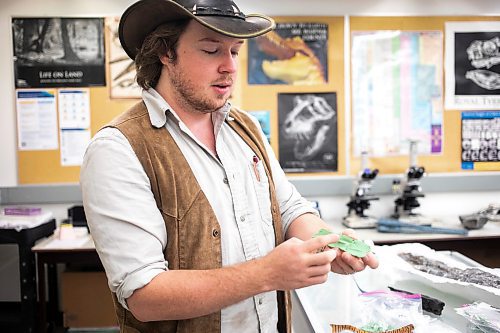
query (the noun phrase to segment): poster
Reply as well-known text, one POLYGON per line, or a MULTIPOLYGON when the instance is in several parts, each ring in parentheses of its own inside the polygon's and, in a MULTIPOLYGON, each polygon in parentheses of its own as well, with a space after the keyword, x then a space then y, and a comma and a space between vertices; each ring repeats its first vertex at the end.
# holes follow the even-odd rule
POLYGON ((311 85, 324 84, 328 82, 328 24, 318 23, 300 23, 277 23, 274 30, 266 34, 248 41, 248 84, 278 84, 301 85, 311 85))
POLYGON ((461 156, 462 164, 462 169, 467 170, 500 170, 500 111, 478 111, 476 112, 462 112, 462 136, 461 140, 462 150, 461 156))
POLYGON ((89 89, 79 89, 74 88, 70 89, 58 89, 58 101, 59 121, 61 149, 60 147, 61 163, 62 166, 79 166, 82 164, 85 151, 91 139, 90 128, 90 94, 89 89))
POLYGON ((86 128, 90 128, 90 93, 89 89, 59 89, 58 92, 59 125, 63 129, 86 128))
POLYGON ((418 141, 418 154, 441 154, 443 147, 443 58, 442 31, 414 31, 380 30, 378 31, 353 31, 351 47, 352 87, 352 132, 353 154, 359 157, 364 150, 371 156, 384 156, 405 155, 409 154, 409 141, 418 141))
POLYGON ((326 172, 337 171, 338 165, 338 142, 337 119, 337 106, 336 93, 278 93, 279 148, 279 161, 285 172, 326 172))
POLYGON ((91 139, 90 129, 61 129, 60 133, 61 141, 61 150, 60 148, 61 164, 63 166, 81 166, 86 149, 91 139))
POLYGON ((103 18, 12 18, 12 24, 14 52, 15 88, 79 87, 105 86, 105 80, 103 22, 103 18))
POLYGON ((121 46, 118 35, 119 17, 106 17, 106 23, 107 35, 109 42, 109 57, 107 60, 107 66, 109 75, 110 89, 110 96, 112 99, 125 98, 141 98, 141 89, 135 80, 136 72, 134 60, 130 59, 121 46))
POLYGON ((458 110, 494 110, 500 108, 500 22, 449 22, 445 23, 446 41, 446 96, 445 103, 447 109, 458 110))
POLYGON ((54 150, 58 149, 57 124, 57 115, 55 89, 40 90, 16 90, 16 97, 18 137, 18 150, 54 150))
POLYGON ((271 142, 271 134, 270 111, 264 110, 251 110, 250 113, 253 116, 257 119, 261 127, 261 128, 269 143, 271 142))

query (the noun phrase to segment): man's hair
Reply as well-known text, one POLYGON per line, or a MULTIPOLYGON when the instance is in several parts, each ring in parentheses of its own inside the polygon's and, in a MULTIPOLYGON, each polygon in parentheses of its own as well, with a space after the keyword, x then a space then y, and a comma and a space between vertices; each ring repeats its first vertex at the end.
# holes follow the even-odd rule
POLYGON ((136 71, 136 79, 139 86, 145 89, 154 88, 157 84, 160 77, 163 64, 159 59, 166 54, 170 62, 175 62, 177 58, 177 44, 180 37, 188 23, 190 19, 174 21, 163 24, 158 27, 146 37, 135 59, 136 71))

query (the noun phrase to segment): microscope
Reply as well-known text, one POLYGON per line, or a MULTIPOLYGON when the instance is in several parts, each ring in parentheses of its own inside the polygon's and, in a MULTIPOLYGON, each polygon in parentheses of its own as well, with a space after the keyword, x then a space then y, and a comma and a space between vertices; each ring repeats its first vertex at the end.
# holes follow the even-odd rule
POLYGON ((343 219, 342 224, 352 229, 375 228, 377 220, 375 218, 365 215, 364 211, 370 207, 370 201, 378 200, 379 198, 370 194, 373 181, 376 177, 378 173, 378 169, 370 170, 367 166, 367 152, 361 152, 361 170, 358 175, 357 181, 355 183, 355 190, 348 203, 347 202, 348 210, 348 214, 343 219))
POLYGON ((417 141, 410 140, 410 164, 406 174, 406 179, 402 182, 396 179, 393 183, 393 191, 399 194, 398 198, 395 201, 395 207, 394 214, 390 217, 404 222, 419 225, 432 225, 432 220, 414 212, 415 209, 421 206, 417 199, 425 196, 423 193, 420 185, 421 179, 425 174, 425 168, 417 165, 417 141))

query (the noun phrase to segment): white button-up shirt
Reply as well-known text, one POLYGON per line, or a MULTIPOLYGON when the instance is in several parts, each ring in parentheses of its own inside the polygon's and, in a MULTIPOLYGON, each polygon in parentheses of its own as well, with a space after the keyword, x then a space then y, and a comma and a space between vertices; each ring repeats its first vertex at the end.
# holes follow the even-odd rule
MULTIPOLYGON (((115 292, 120 303, 127 309, 126 300, 133 292, 149 283, 158 274, 169 269, 163 253, 168 239, 164 222, 155 202, 148 178, 128 141, 118 129, 106 128, 97 133, 87 149, 81 171, 81 183, 83 199, 87 218, 97 250, 106 272, 110 289, 115 292)), ((263 256, 270 252, 275 245, 267 178, 261 160, 254 165, 254 153, 225 121, 232 121, 228 115, 230 103, 212 114, 218 159, 196 138, 163 98, 153 89, 143 91, 142 97, 147 107, 152 125, 158 128, 165 127, 170 133, 182 152, 213 209, 221 228, 222 266, 232 265, 263 256)), ((223 332, 253 333, 258 332, 276 332, 277 316, 276 291, 257 295, 221 310, 223 332)), ((284 233, 295 218, 305 213, 317 214, 309 202, 302 197, 287 179, 263 133, 262 135, 270 161, 283 223, 284 233)))

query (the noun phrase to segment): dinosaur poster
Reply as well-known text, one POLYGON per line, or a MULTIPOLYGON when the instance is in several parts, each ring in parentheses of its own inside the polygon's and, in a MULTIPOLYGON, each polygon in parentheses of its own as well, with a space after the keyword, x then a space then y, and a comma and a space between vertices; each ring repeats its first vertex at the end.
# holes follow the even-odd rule
POLYGON ((15 88, 80 87, 105 86, 105 71, 104 62, 105 56, 102 18, 12 18, 12 24, 14 53, 15 88))
POLYGON ((338 165, 338 139, 337 116, 337 106, 336 93, 278 93, 279 152, 279 160, 282 168, 287 172, 326 172, 337 171, 338 165))
POLYGON ((488 110, 500 108, 500 22, 446 22, 446 108, 456 110, 488 110))
POLYGON ((328 24, 318 23, 277 23, 275 30, 257 38, 249 40, 248 71, 248 84, 278 84, 301 85, 313 85, 324 84, 328 82, 327 60, 328 50, 328 24))

